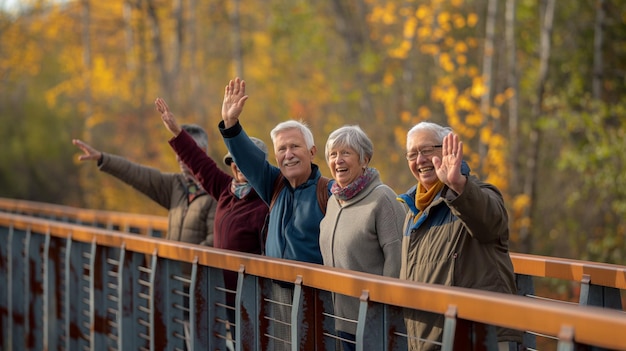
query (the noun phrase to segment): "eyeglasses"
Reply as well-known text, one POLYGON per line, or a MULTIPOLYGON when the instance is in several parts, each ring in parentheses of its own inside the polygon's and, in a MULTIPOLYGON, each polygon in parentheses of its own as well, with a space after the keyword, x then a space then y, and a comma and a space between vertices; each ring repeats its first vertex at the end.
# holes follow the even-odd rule
POLYGON ((430 146, 427 146, 423 147, 417 151, 415 151, 407 152, 405 156, 407 160, 412 161, 416 160, 419 155, 426 156, 430 156, 435 153, 435 148, 439 148, 443 146, 441 145, 434 145, 430 146))

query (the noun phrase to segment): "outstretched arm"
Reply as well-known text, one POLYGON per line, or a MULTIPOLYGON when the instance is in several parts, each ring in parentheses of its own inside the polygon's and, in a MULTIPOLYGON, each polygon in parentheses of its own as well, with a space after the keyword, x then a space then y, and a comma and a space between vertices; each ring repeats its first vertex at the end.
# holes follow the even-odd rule
POLYGON ((161 98, 156 98, 155 103, 156 109, 161 115, 162 120, 167 129, 175 136, 179 135, 182 129, 178 124, 174 116, 169 109, 169 108, 165 101, 161 98))
POLYGON ((460 195, 464 190, 467 179, 461 172, 461 167, 463 155, 463 145, 457 134, 451 133, 444 137, 442 145, 442 158, 433 157, 432 162, 435 167, 438 178, 451 189, 460 195))
POLYGON ((93 160, 94 161, 100 161, 102 157, 102 153, 99 151, 95 149, 88 144, 78 139, 74 139, 73 138, 72 143, 83 151, 83 155, 80 155, 78 159, 81 161, 93 160))
POLYGON ((232 79, 225 88, 224 98, 222 108, 222 118, 226 129, 231 127, 237 124, 239 116, 241 113, 248 97, 245 93, 245 81, 244 81, 237 77, 234 81, 232 79))

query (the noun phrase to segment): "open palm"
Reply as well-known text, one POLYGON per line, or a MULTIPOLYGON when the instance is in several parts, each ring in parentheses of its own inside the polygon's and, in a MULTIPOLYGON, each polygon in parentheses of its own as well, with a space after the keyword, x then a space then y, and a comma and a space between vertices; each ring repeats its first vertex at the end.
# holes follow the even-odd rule
POLYGON ((225 88, 224 98, 222 108, 222 118, 227 128, 235 124, 237 121, 242 111, 248 97, 245 93, 245 81, 238 78, 231 80, 225 88))

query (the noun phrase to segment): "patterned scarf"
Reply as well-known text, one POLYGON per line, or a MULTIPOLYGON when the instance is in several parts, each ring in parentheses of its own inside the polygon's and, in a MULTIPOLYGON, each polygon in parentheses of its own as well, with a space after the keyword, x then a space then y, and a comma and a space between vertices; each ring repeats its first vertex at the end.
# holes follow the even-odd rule
POLYGON ((421 183, 418 183, 418 188, 416 192, 416 206, 420 211, 420 213, 429 206, 439 192, 440 192, 444 185, 439 179, 436 184, 428 190, 425 189, 421 183))
POLYGON ((331 188, 331 193, 336 197, 341 200, 345 201, 350 199, 357 195, 361 191, 378 175, 378 171, 376 169, 368 167, 365 170, 363 174, 350 184, 343 188, 340 187, 337 182, 334 182, 331 188))
POLYGON ((231 190, 234 195, 239 199, 241 199, 244 197, 251 191, 252 187, 249 182, 239 183, 235 181, 237 180, 233 179, 231 185, 231 190))

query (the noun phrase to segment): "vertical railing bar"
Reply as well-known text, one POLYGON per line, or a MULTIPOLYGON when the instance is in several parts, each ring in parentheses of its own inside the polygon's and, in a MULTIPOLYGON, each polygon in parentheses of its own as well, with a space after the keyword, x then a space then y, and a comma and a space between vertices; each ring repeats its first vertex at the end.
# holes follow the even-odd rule
POLYGON ((591 278, 589 274, 583 274, 582 277, 580 284, 579 304, 582 305, 587 305, 589 304, 590 296, 590 290, 591 278))
POLYGON ((447 310, 445 314, 445 324, 443 333, 441 349, 443 351, 454 351, 454 344, 457 322, 457 307, 453 305, 449 305, 447 310))
MULTIPOLYGON (((231 334, 235 341, 234 345, 235 347, 235 351, 243 351, 243 345, 242 338, 244 334, 243 331, 245 328, 243 321, 241 317, 242 309, 242 304, 243 292, 245 273, 245 265, 241 264, 238 272, 236 289, 235 298, 235 333, 231 334)), ((250 316, 249 319, 254 319, 256 316, 250 316)), ((253 345, 257 345, 256 341, 253 345)))
MULTIPOLYGON (((117 350, 122 350, 123 348, 125 337, 125 330, 126 330, 123 319, 124 289, 125 274, 124 265, 126 254, 126 244, 127 243, 123 242, 120 249, 119 262, 118 268, 117 283, 117 316, 118 320, 117 327, 118 334, 117 345, 117 350)), ((129 330, 129 334, 133 333, 129 330)))
MULTIPOLYGON (((29 266, 30 251, 31 239, 31 229, 30 224, 26 230, 26 234, 24 244, 24 252, 23 256, 24 260, 22 267, 24 268, 24 288, 23 293, 25 294, 23 303, 25 304, 24 309, 24 320, 23 324, 24 328, 29 328, 30 324, 30 312, 29 314, 31 298, 33 294, 31 290, 31 270, 29 266)), ((28 329, 26 333, 29 333, 28 329)))
POLYGON ((356 347, 356 351, 364 351, 364 345, 365 329, 366 325, 369 295, 368 291, 364 290, 363 289, 360 299, 358 317, 356 333, 355 337, 356 347))
POLYGON ((575 334, 574 328, 568 325, 563 325, 559 332, 558 338, 557 351, 572 351, 575 349, 574 336, 574 332, 575 334))
POLYGON ((13 255, 14 225, 9 226, 8 251, 7 259, 8 271, 8 292, 7 297, 8 307, 8 331, 7 335, 8 339, 7 345, 9 350, 13 350, 13 338, 14 332, 13 317, 13 284, 14 281, 13 276, 13 255))
POLYGON ((301 315, 305 312, 303 311, 304 299, 304 295, 302 287, 302 277, 298 275, 294 284, 294 288, 291 313, 290 334, 291 332, 291 351, 299 351, 298 348, 301 343, 301 339, 304 335, 300 325, 301 321, 301 315))
POLYGON ((152 255, 151 265, 150 282, 149 293, 150 299, 148 303, 150 313, 149 316, 150 323, 149 328, 149 336, 150 350, 155 350, 155 313, 155 283, 156 279, 157 257, 157 250, 155 249, 152 255))
POLYGON ((69 351, 69 345, 71 341, 70 329, 71 317, 70 301, 71 281, 71 262, 72 240, 72 233, 70 232, 66 240, 66 246, 64 268, 65 279, 64 283, 65 287, 65 293, 63 298, 64 302, 64 322, 65 342, 64 349, 69 351))
POLYGON ((43 343, 44 341, 43 349, 48 350, 48 346, 49 342, 50 334, 49 330, 51 322, 50 321, 50 313, 51 309, 50 298, 51 296, 49 291, 50 289, 50 262, 49 255, 51 239, 49 226, 46 233, 44 248, 43 259, 43 343))
POLYGON ((87 276, 89 289, 88 306, 88 317, 90 329, 89 342, 92 347, 96 347, 96 343, 95 326, 96 322, 95 317, 96 316, 95 309, 95 270, 97 255, 96 253, 97 245, 95 236, 92 240, 89 260, 88 269, 89 271, 87 276))
POLYGON ((187 348, 188 351, 194 351, 195 347, 196 333, 196 317, 195 313, 196 309, 196 296, 195 292, 197 284, 198 258, 199 257, 195 256, 192 265, 190 280, 191 280, 189 287, 189 309, 190 311, 188 315, 189 320, 187 324, 184 325, 184 331, 187 332, 185 336, 187 348))

